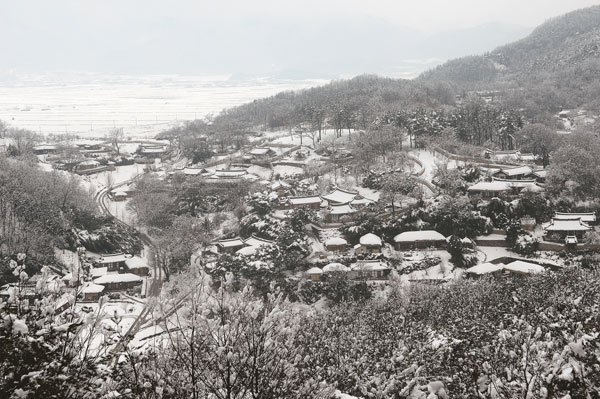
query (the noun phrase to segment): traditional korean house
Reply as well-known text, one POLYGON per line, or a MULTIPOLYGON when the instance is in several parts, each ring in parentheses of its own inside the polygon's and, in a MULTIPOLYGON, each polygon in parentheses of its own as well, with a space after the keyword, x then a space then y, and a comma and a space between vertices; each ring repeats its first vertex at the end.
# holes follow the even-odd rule
POLYGON ((531 177, 533 172, 531 168, 527 166, 520 166, 520 167, 501 169, 500 171, 496 172, 494 176, 497 177, 510 180, 518 180, 525 179, 531 177))
POLYGON ((313 267, 306 271, 305 274, 307 278, 308 279, 312 281, 320 281, 322 276, 323 272, 320 268, 317 267, 313 267))
POLYGON ((473 278, 479 278, 485 275, 495 275, 497 276, 503 274, 505 264, 501 263, 496 264, 488 262, 484 262, 486 263, 479 264, 471 267, 465 270, 465 276, 473 278))
POLYGON ((418 249, 431 248, 443 248, 446 244, 446 238, 441 234, 433 230, 420 230, 418 231, 407 231, 399 234, 394 237, 395 249, 398 250, 418 249))
POLYGON ((384 262, 376 261, 359 261, 351 266, 348 274, 349 278, 357 280, 383 280, 387 279, 391 271, 390 267, 384 262))
POLYGON ((550 222, 543 225, 545 233, 546 239, 553 240, 564 240, 568 236, 574 236, 581 240, 586 232, 592 230, 591 226, 581 220, 581 217, 574 217, 572 218, 553 218, 550 222))
POLYGON ((249 155, 256 159, 265 159, 270 158, 276 155, 275 151, 270 148, 262 147, 257 147, 255 148, 254 148, 249 151, 249 155))
POLYGON ((124 273, 120 274, 108 274, 94 280, 94 284, 103 285, 107 291, 114 291, 125 290, 130 289, 142 284, 143 280, 142 277, 136 275, 131 273, 124 273))
POLYGON ((95 261, 95 267, 107 267, 108 272, 120 271, 120 270, 125 268, 125 262, 127 258, 124 254, 111 254, 109 255, 104 255, 100 258, 95 261))
POLYGON ((150 270, 148 265, 146 261, 140 257, 134 256, 125 260, 125 264, 127 271, 133 274, 140 276, 147 276, 150 270))
POLYGON ((217 241, 216 245, 219 253, 234 253, 247 245, 239 238, 228 239, 222 240, 217 241))
POLYGON ((520 276, 524 276, 542 273, 545 272, 545 268, 540 265, 519 260, 517 260, 512 262, 505 265, 504 267, 504 271, 510 274, 520 276))
POLYGON ((353 192, 337 188, 332 192, 321 196, 322 199, 327 201, 329 205, 339 205, 350 204, 354 200, 362 198, 358 194, 358 192, 353 192))
POLYGON ((289 197, 286 203, 287 207, 291 209, 302 208, 302 207, 312 209, 319 210, 321 206, 321 198, 317 196, 308 196, 304 197, 289 197))
POLYGON ((98 301, 98 300, 106 288, 102 285, 91 283, 86 283, 86 285, 82 288, 81 292, 83 295, 83 300, 86 301, 98 301))
POLYGON ((330 223, 336 223, 341 222, 345 218, 349 218, 357 212, 352 206, 346 204, 344 205, 340 205, 330 206, 326 215, 326 221, 330 223))
POLYGON ((325 246, 328 251, 337 252, 342 252, 346 250, 348 245, 347 241, 344 239, 340 237, 332 237, 325 241, 325 246))
POLYGON ((382 240, 376 235, 371 233, 367 233, 369 234, 364 235, 360 238, 359 243, 354 248, 355 254, 377 253, 381 253, 382 245, 382 240))

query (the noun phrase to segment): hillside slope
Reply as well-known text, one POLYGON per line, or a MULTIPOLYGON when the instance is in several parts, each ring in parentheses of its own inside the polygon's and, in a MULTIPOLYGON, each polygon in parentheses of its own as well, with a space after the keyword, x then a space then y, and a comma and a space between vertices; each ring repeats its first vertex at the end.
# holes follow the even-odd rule
POLYGON ((551 76, 557 79, 571 78, 597 79, 600 62, 600 6, 593 6, 550 19, 538 27, 524 39, 497 48, 490 53, 478 56, 465 57, 453 60, 423 74, 418 78, 428 80, 442 80, 475 84, 498 82, 508 82, 537 81, 551 76))

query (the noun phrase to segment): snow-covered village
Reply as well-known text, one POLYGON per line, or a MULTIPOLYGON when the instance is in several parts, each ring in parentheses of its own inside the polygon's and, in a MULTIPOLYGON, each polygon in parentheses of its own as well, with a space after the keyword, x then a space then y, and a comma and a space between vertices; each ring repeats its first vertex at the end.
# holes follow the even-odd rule
MULTIPOLYGON (((63 83, 64 95, 49 96, 59 75, 42 75, 38 83, 21 83, 13 72, 0 76, 0 150, 0 398, 312 398, 335 399, 382 398, 436 399, 459 398, 600 398, 600 106, 598 102, 600 6, 559 5, 526 30, 495 43, 489 39, 485 51, 468 47, 407 79, 360 64, 361 73, 344 71, 314 86, 326 74, 311 74, 312 81, 261 83, 256 88, 241 87, 237 98, 221 97, 220 111, 200 116, 184 107, 186 90, 197 84, 218 92, 228 80, 155 75, 128 89, 125 77, 105 83, 124 97, 102 116, 102 79, 89 73, 79 84, 63 83), (185 116, 138 123, 133 94, 142 89, 146 113, 158 115, 161 106, 185 116), (89 100, 78 112, 72 94, 89 90, 89 100)), ((188 103, 208 111, 210 99, 190 98, 188 103)), ((197 11, 190 2, 175 2, 192 15, 197 11)), ((123 11, 125 7, 104 4, 98 9, 123 11)), ((14 5, 10 14, 17 22, 22 12, 14 5)), ((84 6, 77 18, 91 18, 84 6)), ((363 4, 356 10, 377 12, 363 4)), ((142 57, 143 45, 131 49, 142 57)), ((388 3, 386 13, 399 12, 388 3)), ((430 21, 426 11, 418 21, 430 21)))

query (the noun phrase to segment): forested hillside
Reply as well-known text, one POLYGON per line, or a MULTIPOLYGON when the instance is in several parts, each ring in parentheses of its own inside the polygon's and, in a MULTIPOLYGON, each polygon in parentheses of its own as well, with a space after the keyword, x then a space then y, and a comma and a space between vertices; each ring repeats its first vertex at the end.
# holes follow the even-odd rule
POLYGON ((550 108, 586 106, 598 106, 597 99, 600 89, 598 79, 600 68, 600 6, 594 6, 569 13, 549 20, 535 29, 529 36, 516 42, 499 47, 487 54, 455 59, 421 75, 419 79, 426 81, 451 81, 473 89, 501 89, 509 87, 525 89, 524 95, 548 96, 547 104, 550 108))
POLYGON ((268 98, 255 101, 223 112, 215 120, 215 124, 229 127, 263 127, 270 129, 292 126, 304 122, 310 122, 318 129, 326 119, 332 127, 346 128, 350 123, 354 127, 361 128, 380 114, 393 109, 403 109, 438 108, 454 104, 456 95, 464 95, 471 91, 498 91, 497 100, 512 108, 522 108, 534 113, 556 112, 564 108, 598 108, 600 102, 600 6, 594 6, 551 19, 538 27, 527 37, 519 41, 499 47, 487 54, 453 59, 413 80, 394 79, 365 75, 348 80, 335 81, 327 85, 298 92, 284 92, 268 98))

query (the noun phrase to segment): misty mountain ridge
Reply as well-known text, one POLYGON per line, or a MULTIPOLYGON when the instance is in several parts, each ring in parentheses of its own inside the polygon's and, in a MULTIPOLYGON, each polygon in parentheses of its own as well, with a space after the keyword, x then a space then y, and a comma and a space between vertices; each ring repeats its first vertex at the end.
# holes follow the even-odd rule
POLYGON ((116 21, 109 27, 98 25, 91 21, 91 29, 84 29, 85 21, 74 21, 74 26, 62 27, 49 31, 34 23, 26 26, 9 20, 0 29, 0 34, 13 40, 0 41, 0 51, 11 56, 0 59, 0 71, 13 70, 27 72, 39 72, 65 69, 120 74, 231 74, 235 77, 262 76, 290 79, 321 78, 336 78, 366 73, 374 73, 396 77, 411 78, 449 58, 478 53, 525 36, 532 29, 519 26, 497 23, 491 23, 465 29, 460 29, 428 34, 378 18, 362 16, 338 15, 334 20, 317 15, 313 18, 293 17, 282 20, 273 20, 266 17, 252 17, 222 21, 182 21, 171 18, 156 18, 139 22, 143 29, 135 30, 123 21, 116 21), (80 34, 73 35, 72 30, 79 28, 80 34))
POLYGON ((438 67, 421 75, 421 79, 450 81, 468 84, 520 82, 540 82, 544 80, 555 80, 563 83, 573 78, 588 81, 597 80, 600 69, 600 6, 593 6, 550 19, 536 28, 526 37, 515 42, 498 47, 484 55, 465 57, 449 61, 438 67))

